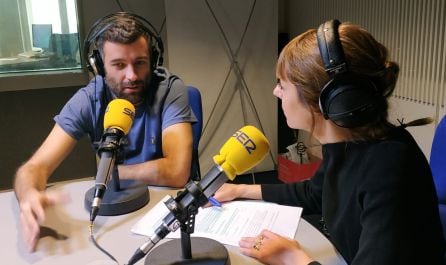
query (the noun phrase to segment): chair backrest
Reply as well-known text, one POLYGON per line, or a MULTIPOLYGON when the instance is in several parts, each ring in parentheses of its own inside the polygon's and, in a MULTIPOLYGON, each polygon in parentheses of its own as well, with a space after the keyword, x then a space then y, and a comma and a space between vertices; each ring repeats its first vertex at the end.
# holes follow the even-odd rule
POLYGON ((442 222, 443 228, 443 232, 446 238, 446 116, 444 116, 437 127, 435 133, 432 145, 430 159, 430 165, 432 172, 439 202, 440 217, 442 222))
POLYGON ((191 168, 190 179, 197 181, 201 180, 201 174, 199 162, 198 151, 199 142, 201 137, 203 120, 202 113, 202 104, 200 91, 196 88, 192 86, 188 86, 188 90, 189 104, 197 120, 198 121, 192 124, 193 136, 193 147, 191 168))

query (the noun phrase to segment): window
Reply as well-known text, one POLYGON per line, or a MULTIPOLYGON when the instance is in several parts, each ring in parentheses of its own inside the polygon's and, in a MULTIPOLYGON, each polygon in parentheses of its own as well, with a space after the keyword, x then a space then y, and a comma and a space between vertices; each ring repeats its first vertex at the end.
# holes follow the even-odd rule
POLYGON ((76 0, 1 0, 0 9, 0 21, 3 20, 0 29, 0 77, 5 74, 24 73, 35 73, 53 71, 73 70, 81 68, 76 0))

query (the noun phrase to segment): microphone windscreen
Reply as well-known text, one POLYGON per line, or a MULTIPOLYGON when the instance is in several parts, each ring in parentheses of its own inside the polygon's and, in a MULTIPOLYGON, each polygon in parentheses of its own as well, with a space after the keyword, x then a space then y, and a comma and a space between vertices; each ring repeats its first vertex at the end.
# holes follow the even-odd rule
POLYGON ((123 99, 113 99, 108 105, 105 112, 104 117, 104 130, 111 128, 115 128, 121 130, 126 135, 129 131, 132 125, 135 114, 135 108, 133 104, 127 100, 123 99))
POLYGON ((248 125, 243 127, 232 135, 222 147, 219 154, 214 156, 214 162, 222 167, 225 172, 227 177, 231 180, 233 180, 237 174, 241 174, 255 166, 265 157, 269 150, 269 142, 259 129, 253 126, 248 125))

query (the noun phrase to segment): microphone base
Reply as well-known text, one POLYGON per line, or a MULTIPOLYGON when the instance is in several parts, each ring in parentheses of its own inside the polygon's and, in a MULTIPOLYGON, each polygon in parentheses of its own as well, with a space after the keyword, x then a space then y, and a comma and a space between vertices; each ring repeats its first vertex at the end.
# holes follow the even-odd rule
POLYGON ((213 239, 198 237, 191 237, 192 259, 184 259, 182 256, 182 247, 180 239, 174 239, 159 245, 150 252, 148 254, 145 260, 145 265, 166 265, 164 264, 187 265, 195 264, 198 265, 230 265, 230 261, 227 249, 219 242, 213 239))
MULTIPOLYGON (((100 205, 98 215, 105 216, 113 216, 126 214, 137 210, 146 205, 149 201, 149 191, 146 185, 132 180, 120 180, 120 188, 116 190, 115 188, 111 187, 113 181, 109 182, 105 193, 100 205)), ((94 199, 95 187, 91 187, 85 194, 84 205, 86 210, 90 212, 93 200, 94 199)))

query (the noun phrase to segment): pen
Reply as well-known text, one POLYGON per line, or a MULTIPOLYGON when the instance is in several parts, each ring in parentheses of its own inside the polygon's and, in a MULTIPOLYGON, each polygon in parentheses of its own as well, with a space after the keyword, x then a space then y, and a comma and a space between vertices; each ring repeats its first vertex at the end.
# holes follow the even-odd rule
POLYGON ((220 202, 213 197, 212 196, 208 198, 208 199, 212 206, 214 206, 221 207, 222 205, 220 202))

